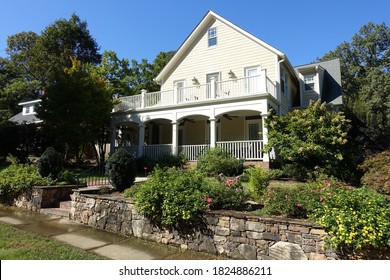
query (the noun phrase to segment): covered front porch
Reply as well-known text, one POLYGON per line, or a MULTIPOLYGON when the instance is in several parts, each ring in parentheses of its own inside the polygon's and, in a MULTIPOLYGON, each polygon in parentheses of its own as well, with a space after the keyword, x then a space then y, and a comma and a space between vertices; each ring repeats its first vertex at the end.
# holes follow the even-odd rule
POLYGON ((266 129, 264 125, 264 120, 267 115, 253 110, 239 110, 235 111, 223 112, 214 117, 198 114, 187 115, 176 120, 160 118, 154 118, 141 122, 137 120, 117 124, 113 130, 112 135, 115 139, 113 148, 123 147, 132 153, 136 158, 144 156, 157 159, 165 155, 177 155, 182 152, 189 161, 195 161, 210 148, 219 147, 227 151, 234 157, 248 161, 269 161, 268 154, 263 152, 263 147, 267 141, 266 136, 266 129))

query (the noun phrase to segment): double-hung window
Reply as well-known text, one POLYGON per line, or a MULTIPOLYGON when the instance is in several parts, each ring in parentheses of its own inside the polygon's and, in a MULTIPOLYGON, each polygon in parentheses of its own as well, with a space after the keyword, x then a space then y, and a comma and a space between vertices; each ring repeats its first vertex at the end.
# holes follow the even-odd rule
POLYGON ((209 47, 217 45, 217 28, 215 27, 213 27, 208 30, 208 45, 209 47))

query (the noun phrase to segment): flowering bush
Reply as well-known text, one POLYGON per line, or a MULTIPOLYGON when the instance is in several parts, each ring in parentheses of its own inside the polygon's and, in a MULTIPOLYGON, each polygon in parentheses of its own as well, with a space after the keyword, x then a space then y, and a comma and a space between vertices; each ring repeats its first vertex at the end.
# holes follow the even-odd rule
POLYGON ((243 161, 239 160, 232 156, 226 151, 222 149, 217 147, 209 150, 203 155, 198 159, 197 169, 211 176, 216 176, 221 173, 231 176, 241 174, 243 169, 243 161))
POLYGON ((372 247, 377 248, 381 246, 390 246, 390 207, 389 203, 383 196, 376 193, 365 187, 357 188, 353 188, 350 186, 336 182, 332 182, 324 180, 322 183, 322 188, 319 207, 314 208, 310 217, 320 225, 327 229, 329 236, 326 240, 330 247, 335 248, 339 248, 343 247, 355 249, 366 248, 372 247))
POLYGON ((135 195, 136 205, 139 211, 157 223, 167 226, 176 227, 191 226, 192 223, 200 218, 201 214, 207 209, 207 205, 213 202, 207 200, 209 197, 206 191, 206 183, 202 174, 193 170, 181 171, 175 168, 163 169, 156 167, 151 174, 149 179, 140 187, 135 195))
POLYGON ((301 218, 307 217, 325 228, 330 236, 325 240, 331 248, 347 248, 351 249, 370 248, 377 248, 381 246, 390 246, 390 206, 388 200, 383 196, 365 187, 357 188, 332 180, 323 180, 307 184, 297 184, 292 186, 272 188, 266 193, 265 198, 264 213, 275 215, 283 215, 288 217, 301 218))
POLYGON ((246 196, 242 189, 237 186, 238 182, 237 176, 232 184, 228 181, 220 182, 214 179, 206 178, 203 173, 193 170, 188 170, 184 171, 175 168, 163 169, 156 167, 149 178, 136 192, 135 197, 136 205, 139 211, 157 223, 166 226, 183 229, 195 227, 201 219, 204 212, 209 209, 243 209, 246 196))
POLYGON ((360 167, 365 173, 361 180, 363 184, 381 193, 390 195, 390 150, 385 151, 371 158, 364 161, 364 162, 360 167))

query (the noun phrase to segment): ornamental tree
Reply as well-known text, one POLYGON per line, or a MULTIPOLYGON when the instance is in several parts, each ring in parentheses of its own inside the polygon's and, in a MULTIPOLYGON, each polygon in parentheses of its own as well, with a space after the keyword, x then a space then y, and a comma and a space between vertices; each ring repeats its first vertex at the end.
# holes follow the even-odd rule
POLYGON ((268 143, 265 149, 269 151, 273 147, 277 149, 280 155, 285 162, 290 162, 299 167, 303 167, 309 171, 313 171, 316 167, 325 168, 334 165, 343 160, 345 147, 347 143, 347 135, 350 128, 349 122, 342 113, 334 113, 329 111, 325 103, 318 102, 311 102, 307 109, 299 110, 290 111, 286 116, 277 116, 271 113, 266 120, 266 126, 268 129, 268 143))

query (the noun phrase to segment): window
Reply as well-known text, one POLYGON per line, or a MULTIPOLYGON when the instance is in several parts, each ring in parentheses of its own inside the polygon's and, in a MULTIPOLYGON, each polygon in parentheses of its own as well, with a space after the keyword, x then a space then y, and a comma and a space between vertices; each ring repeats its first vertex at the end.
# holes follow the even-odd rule
POLYGON ((305 91, 314 91, 315 75, 313 74, 309 74, 311 75, 305 75, 304 78, 304 87, 305 91))
POLYGON ((213 27, 208 30, 208 45, 209 47, 217 45, 217 28, 215 27, 213 27))
POLYGON ((29 114, 30 112, 30 107, 28 106, 29 107, 25 107, 25 114, 29 114))

